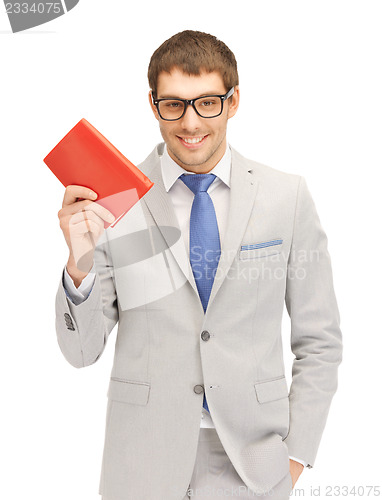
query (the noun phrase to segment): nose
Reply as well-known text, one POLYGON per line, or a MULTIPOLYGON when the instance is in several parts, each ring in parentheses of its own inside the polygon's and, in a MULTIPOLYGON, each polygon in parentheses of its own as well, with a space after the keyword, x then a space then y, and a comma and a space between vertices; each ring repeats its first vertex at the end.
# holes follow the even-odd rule
POLYGON ((185 113, 181 120, 181 125, 183 129, 190 130, 196 130, 200 128, 201 124, 201 118, 196 112, 190 104, 187 108, 185 113))

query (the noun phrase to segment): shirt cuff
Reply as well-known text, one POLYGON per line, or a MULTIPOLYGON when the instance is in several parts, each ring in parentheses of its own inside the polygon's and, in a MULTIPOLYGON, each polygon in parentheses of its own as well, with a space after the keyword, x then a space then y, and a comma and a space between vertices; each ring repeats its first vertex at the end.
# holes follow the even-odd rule
POLYGON ((307 467, 308 463, 305 461, 301 459, 291 456, 289 456, 289 458, 304 465, 304 467, 307 467))
POLYGON ((69 299, 76 305, 78 305, 86 300, 90 293, 94 284, 96 271, 95 270, 95 265, 94 262, 90 271, 82 281, 79 287, 77 289, 65 266, 63 279, 63 283, 66 294, 69 299))

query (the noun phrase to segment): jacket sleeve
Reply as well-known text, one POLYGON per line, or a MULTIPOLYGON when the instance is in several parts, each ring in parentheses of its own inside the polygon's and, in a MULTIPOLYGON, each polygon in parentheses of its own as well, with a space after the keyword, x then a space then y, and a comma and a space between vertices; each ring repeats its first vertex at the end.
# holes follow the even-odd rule
POLYGON ((292 368, 292 380, 289 396, 290 420, 289 432, 284 441, 288 445, 289 455, 299 457, 306 461, 308 469, 313 467, 319 445, 325 426, 332 398, 337 389, 338 381, 338 368, 342 360, 342 336, 340 328, 340 318, 333 286, 331 262, 327 247, 327 237, 322 227, 304 177, 300 177, 296 205, 292 244, 288 260, 288 270, 285 299, 287 310, 291 320, 291 349, 295 356, 292 368))
POLYGON ((91 365, 100 357, 106 345, 107 340, 110 333, 118 321, 118 310, 117 299, 114 281, 114 271, 107 242, 106 230, 104 231, 95 247, 94 262, 96 274, 93 287, 88 297, 82 302, 77 305, 73 303, 67 295, 63 284, 64 270, 59 283, 55 304, 56 314, 56 333, 59 346, 66 360, 75 367, 79 368, 91 365))

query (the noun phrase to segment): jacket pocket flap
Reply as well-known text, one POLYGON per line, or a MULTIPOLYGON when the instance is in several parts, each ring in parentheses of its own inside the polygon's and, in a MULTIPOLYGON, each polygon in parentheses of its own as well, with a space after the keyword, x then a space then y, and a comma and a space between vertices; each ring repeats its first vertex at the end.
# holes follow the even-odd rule
POLYGON ((279 254, 281 251, 283 241, 284 240, 280 239, 269 240, 269 241, 245 245, 241 245, 239 253, 239 259, 243 260, 262 257, 266 257, 279 254))
POLYGON ((257 399, 260 403, 264 403, 288 397, 289 394, 288 387, 285 377, 261 382, 255 384, 255 388, 257 399))
POLYGON ((111 399, 117 401, 140 405, 146 405, 148 401, 150 388, 150 384, 143 382, 138 382, 119 379, 111 377, 109 385, 107 396, 111 399))

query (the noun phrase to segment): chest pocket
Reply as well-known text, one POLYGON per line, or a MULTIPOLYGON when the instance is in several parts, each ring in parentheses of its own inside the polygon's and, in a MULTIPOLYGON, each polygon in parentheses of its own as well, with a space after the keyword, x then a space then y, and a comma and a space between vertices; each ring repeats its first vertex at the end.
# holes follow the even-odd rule
POLYGON ((241 247, 239 253, 239 260, 255 259, 267 257, 279 254, 281 251, 283 243, 283 239, 279 238, 276 238, 271 240, 243 245, 241 247))

